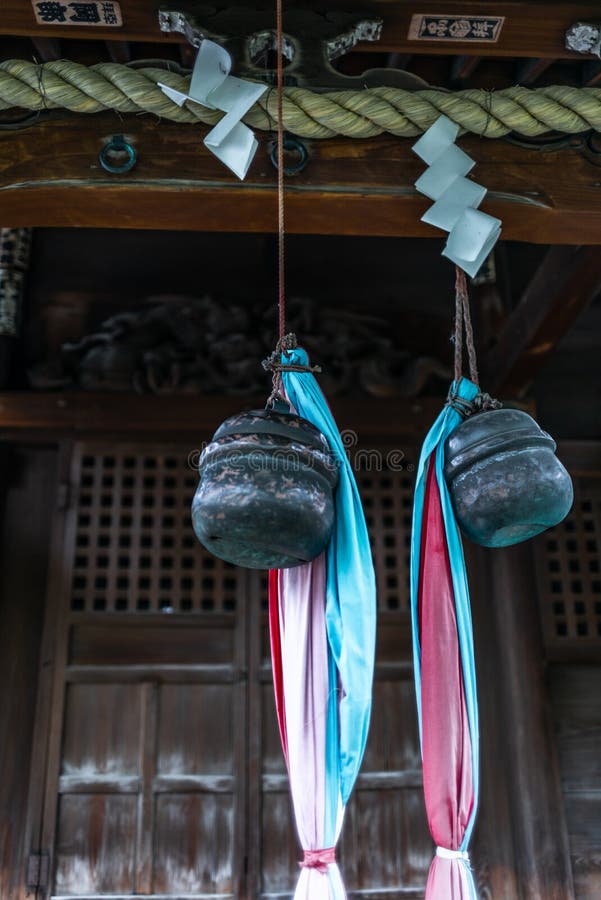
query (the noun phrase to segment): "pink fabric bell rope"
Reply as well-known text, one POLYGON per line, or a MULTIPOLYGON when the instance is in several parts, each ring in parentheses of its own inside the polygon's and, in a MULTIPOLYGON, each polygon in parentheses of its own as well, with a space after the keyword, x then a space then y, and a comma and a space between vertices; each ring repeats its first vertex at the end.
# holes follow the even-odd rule
POLYGON ((299 864, 299 868, 304 868, 315 869, 323 875, 327 874, 328 870, 328 865, 336 863, 335 852, 335 847, 313 850, 305 850, 303 859, 299 864))
POLYGON ((287 738, 284 689, 281 637, 279 622, 279 579, 278 570, 269 570, 269 619, 273 677, 277 719, 281 742, 287 768, 289 768, 288 737, 287 738))
MULTIPOLYGON (((440 466, 442 444, 450 413, 446 409, 430 431, 421 453, 414 509, 414 528, 412 548, 411 592, 416 683, 421 726, 424 796, 429 827, 437 848, 429 872, 425 894, 426 900, 476 900, 477 894, 467 848, 474 822, 478 791, 478 724, 469 593, 461 544, 440 466)), ((462 382, 464 393, 470 385, 462 382)))

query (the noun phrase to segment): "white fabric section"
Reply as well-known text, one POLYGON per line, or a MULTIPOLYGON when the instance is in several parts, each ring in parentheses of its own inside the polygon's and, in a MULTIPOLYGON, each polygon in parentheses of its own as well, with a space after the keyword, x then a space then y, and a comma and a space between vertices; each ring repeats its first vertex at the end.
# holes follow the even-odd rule
POLYGON ((346 893, 339 869, 337 865, 330 865, 328 868, 328 879, 330 884, 331 896, 332 900, 346 900, 346 893))
POLYGON ((337 864, 329 864, 327 873, 323 874, 313 869, 302 869, 293 900, 346 900, 346 894, 337 864))
MULTIPOLYGON (((325 623, 325 558, 324 553, 310 564, 279 571, 280 623, 290 782, 296 825, 303 849, 324 849, 325 795, 325 751, 329 693, 327 638, 325 623)), ((330 864, 326 873, 302 867, 293 900, 345 900, 346 896, 337 864, 330 864)), ((343 808, 338 811, 341 826, 343 808)))
POLYGON ((325 780, 325 748, 329 686, 327 667, 327 640, 325 624, 325 556, 322 554, 310 564, 280 571, 280 627, 289 765, 289 778, 298 835, 303 849, 323 849, 324 832, 325 780))
POLYGON ((442 858, 449 859, 459 859, 469 861, 469 854, 465 851, 455 850, 451 850, 437 845, 436 851, 436 855, 442 858))

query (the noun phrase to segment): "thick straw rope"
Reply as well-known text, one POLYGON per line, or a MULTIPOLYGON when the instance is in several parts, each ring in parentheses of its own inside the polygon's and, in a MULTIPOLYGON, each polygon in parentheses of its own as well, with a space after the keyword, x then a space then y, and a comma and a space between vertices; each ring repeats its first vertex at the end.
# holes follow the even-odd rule
MULTIPOLYGON (((469 90, 453 93, 432 89, 411 92, 389 87, 378 87, 357 91, 315 93, 308 89, 289 87, 285 89, 283 101, 283 123, 286 131, 304 138, 327 138, 339 135, 354 138, 368 138, 385 132, 399 136, 412 137, 422 133, 443 113, 461 126, 463 131, 497 139, 510 132, 532 137, 551 131, 577 133, 593 129, 601 131, 601 89, 552 86, 534 89, 514 87, 493 92, 469 90)), ((94 113, 106 110, 116 110, 123 113, 146 112, 177 122, 214 124, 222 114, 189 102, 181 109, 165 96, 156 83, 160 81, 186 93, 190 82, 187 77, 158 68, 131 68, 120 64, 102 63, 89 67, 65 59, 39 65, 28 61, 8 60, 0 64, 0 110, 16 107, 34 110, 61 108, 80 113, 94 113)), ((277 96, 269 91, 251 110, 244 120, 254 129, 275 130, 277 116, 277 96)))

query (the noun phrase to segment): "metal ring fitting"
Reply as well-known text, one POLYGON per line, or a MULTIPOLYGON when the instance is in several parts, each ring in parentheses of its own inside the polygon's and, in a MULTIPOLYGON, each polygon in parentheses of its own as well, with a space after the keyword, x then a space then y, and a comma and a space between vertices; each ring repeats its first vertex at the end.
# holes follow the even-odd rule
MULTIPOLYGON (((292 136, 285 136, 283 142, 284 151, 298 154, 298 160, 294 163, 284 166, 284 174, 288 176, 300 173, 307 165, 309 158, 308 150, 302 141, 292 136)), ((277 152, 277 142, 275 142, 271 150, 270 155, 271 162, 277 170, 278 166, 277 152)))
POLYGON ((99 156, 99 162, 105 171, 115 174, 124 174, 133 169, 137 161, 137 153, 131 144, 126 141, 123 135, 113 135, 101 150, 99 156), (125 159, 119 164, 110 161, 110 157, 114 154, 125 155, 125 159))

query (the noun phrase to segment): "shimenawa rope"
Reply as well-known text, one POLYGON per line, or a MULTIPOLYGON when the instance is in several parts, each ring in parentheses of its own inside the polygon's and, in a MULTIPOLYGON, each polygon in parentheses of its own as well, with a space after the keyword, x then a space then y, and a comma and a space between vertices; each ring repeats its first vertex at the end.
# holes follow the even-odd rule
MULTIPOLYGON (((412 137, 424 132, 442 113, 459 124, 462 131, 498 139, 511 132, 534 137, 550 131, 578 133, 593 129, 601 131, 601 89, 554 86, 531 89, 518 86, 496 91, 466 90, 454 93, 433 89, 410 92, 390 87, 376 87, 363 90, 317 93, 305 88, 285 87, 282 98, 282 124, 285 131, 306 138, 329 138, 337 135, 355 138, 368 138, 383 133, 412 137)), ((189 78, 162 68, 135 68, 113 63, 102 63, 89 67, 67 60, 50 61, 41 65, 28 61, 8 60, 0 63, 0 110, 16 107, 34 110, 59 108, 87 114, 108 110, 130 113, 148 112, 176 122, 214 124, 223 115, 190 102, 179 108, 157 86, 158 80, 187 94, 189 78)), ((277 97, 267 91, 244 119, 254 129, 273 130, 278 122, 277 97)))

